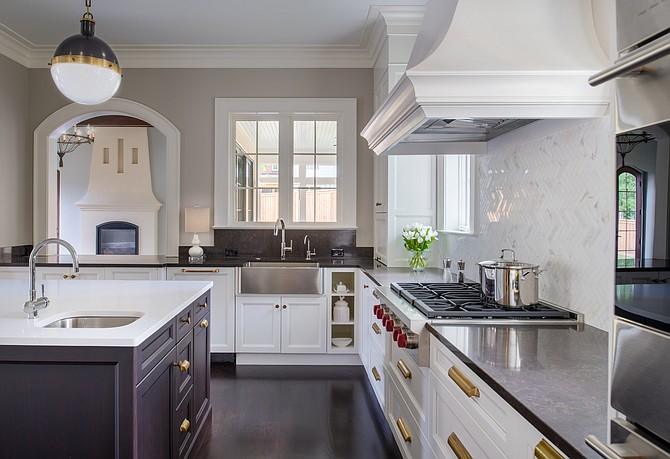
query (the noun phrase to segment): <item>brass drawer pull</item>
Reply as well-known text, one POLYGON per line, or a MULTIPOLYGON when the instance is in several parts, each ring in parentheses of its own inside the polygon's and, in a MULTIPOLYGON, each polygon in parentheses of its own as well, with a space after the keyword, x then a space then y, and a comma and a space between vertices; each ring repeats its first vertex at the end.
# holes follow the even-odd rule
POLYGON ((459 387, 468 397, 479 397, 480 393, 479 389, 473 384, 469 380, 459 369, 453 366, 448 370, 448 375, 459 387))
POLYGON ((376 367, 373 367, 371 371, 376 381, 381 381, 381 377, 378 370, 377 371, 376 367))
POLYGON ((448 438, 448 444, 458 459, 472 459, 472 457, 464 446, 458 438, 455 432, 452 432, 448 438))
POLYGON ((207 308, 208 305, 206 301, 202 304, 197 305, 201 308, 207 308))
POLYGON ((207 319, 205 319, 201 321, 200 326, 202 328, 207 328, 209 324, 207 319))
POLYGON ((191 323, 191 317, 189 316, 185 317, 180 318, 180 321, 184 323, 189 324, 191 323))
POLYGON ((190 363, 189 361, 185 359, 174 364, 174 366, 180 367, 179 368, 179 370, 183 372, 188 370, 190 367, 190 363))
POLYGON ((403 360, 399 359, 397 363, 397 367, 400 371, 405 379, 411 379, 412 377, 412 373, 406 365, 403 360))
POLYGON ((280 307, 279 303, 278 305, 277 303, 275 306, 276 309, 279 309, 280 307))
POLYGON ((283 304, 285 305, 282 305, 282 307, 283 309, 287 309, 287 305, 283 304))
POLYGON ((379 296, 376 291, 373 291, 373 295, 376 299, 380 299, 379 296))
POLYGON ((68 279, 69 276, 66 274, 64 274, 63 277, 63 279, 68 279))
POLYGON ((206 269, 202 270, 190 269, 183 268, 181 271, 184 273, 219 273, 221 269, 206 269))
POLYGON ((410 434, 402 418, 398 418, 396 422, 404 441, 407 442, 411 443, 412 439, 410 434))
POLYGON ((534 452, 534 457, 538 459, 566 459, 562 455, 557 452, 544 438, 536 446, 534 452))
POLYGON ((363 288, 365 289, 369 288, 369 285, 365 284, 363 284, 363 288))
POLYGON ((186 432, 189 430, 190 426, 190 422, 188 419, 184 419, 179 428, 180 432, 186 432))
POLYGON ((378 335, 382 333, 381 330, 376 322, 375 321, 372 325, 372 328, 377 335, 378 333, 378 335))

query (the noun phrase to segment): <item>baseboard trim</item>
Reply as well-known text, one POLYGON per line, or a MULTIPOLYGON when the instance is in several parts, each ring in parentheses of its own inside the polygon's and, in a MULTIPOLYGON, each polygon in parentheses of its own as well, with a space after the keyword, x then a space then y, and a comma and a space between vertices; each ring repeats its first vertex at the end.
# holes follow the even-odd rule
POLYGON ((248 353, 245 354, 239 353, 236 356, 236 364, 239 365, 362 365, 360 358, 357 354, 339 354, 335 355, 331 354, 268 354, 256 353, 252 354, 248 353))

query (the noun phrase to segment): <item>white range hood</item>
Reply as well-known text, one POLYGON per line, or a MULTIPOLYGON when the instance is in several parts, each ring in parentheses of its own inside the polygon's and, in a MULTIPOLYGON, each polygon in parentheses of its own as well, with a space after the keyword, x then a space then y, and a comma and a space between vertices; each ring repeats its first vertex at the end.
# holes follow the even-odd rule
POLYGON ((561 118, 596 118, 606 114, 609 100, 609 88, 589 86, 588 77, 610 64, 596 35, 591 0, 433 0, 428 3, 422 24, 405 74, 392 90, 387 100, 374 115, 361 134, 376 154, 404 154, 485 153, 487 140, 538 119, 561 118))

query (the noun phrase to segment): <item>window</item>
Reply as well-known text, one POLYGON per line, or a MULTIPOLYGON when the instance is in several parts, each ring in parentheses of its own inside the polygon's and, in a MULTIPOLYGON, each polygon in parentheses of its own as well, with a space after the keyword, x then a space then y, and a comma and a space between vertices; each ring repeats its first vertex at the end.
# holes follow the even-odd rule
POLYGON ((438 157, 438 218, 440 230, 465 234, 474 234, 475 230, 474 218, 475 214, 475 180, 476 160, 474 155, 443 155, 438 157))
POLYGON ((280 217, 300 227, 355 228, 356 202, 356 99, 216 99, 215 183, 215 227, 267 227, 280 217))
POLYGON ((643 192, 643 174, 638 170, 628 166, 622 166, 617 173, 617 197, 618 205, 617 232, 617 267, 639 267, 642 250, 643 192))

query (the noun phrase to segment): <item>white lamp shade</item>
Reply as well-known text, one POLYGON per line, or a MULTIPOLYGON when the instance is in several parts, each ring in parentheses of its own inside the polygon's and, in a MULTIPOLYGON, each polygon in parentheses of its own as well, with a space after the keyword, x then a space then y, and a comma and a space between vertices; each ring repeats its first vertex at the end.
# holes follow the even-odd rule
POLYGON ((185 208, 185 232, 190 232, 194 233, 203 232, 208 232, 210 229, 210 208, 201 208, 197 207, 195 208, 185 208))
POLYGON ((112 69, 97 65, 81 63, 70 63, 64 62, 51 65, 51 74, 54 81, 59 90, 67 97, 74 102, 86 105, 92 105, 101 103, 111 98, 119 88, 122 77, 120 73, 112 69))

